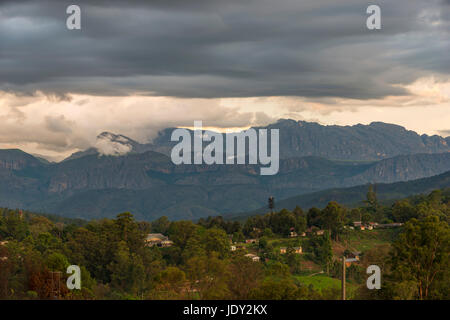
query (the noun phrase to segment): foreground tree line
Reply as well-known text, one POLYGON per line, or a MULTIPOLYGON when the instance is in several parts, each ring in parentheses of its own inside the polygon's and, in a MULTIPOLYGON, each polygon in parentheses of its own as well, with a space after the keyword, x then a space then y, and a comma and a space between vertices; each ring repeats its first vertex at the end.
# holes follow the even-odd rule
POLYGON ((347 271, 348 280, 357 287, 352 298, 361 299, 450 299, 450 270, 449 266, 450 238, 450 192, 437 190, 429 194, 398 201, 391 205, 383 205, 379 203, 374 192, 370 188, 365 205, 351 210, 332 201, 323 209, 314 208, 304 211, 298 207, 291 211, 285 209, 260 216, 250 217, 241 222, 225 220, 221 217, 211 217, 197 221, 170 221, 164 216, 153 222, 137 222, 130 213, 119 214, 116 218, 87 222, 0 208, 0 299, 162 299, 336 299, 340 298, 339 287, 319 288, 302 283, 297 276, 305 273, 304 264, 311 262, 321 267, 330 277, 339 279, 341 270, 340 257, 333 252, 333 244, 344 246, 356 231, 350 228, 354 221, 386 223, 401 222, 406 224, 393 237, 391 244, 375 246, 363 253, 360 263, 351 265, 347 271), (377 264, 383 269, 381 290, 367 290, 365 282, 368 276, 365 268, 371 264, 377 264), (68 290, 65 284, 68 275, 64 272, 69 265, 81 266, 82 290, 68 290), (163 248, 147 246, 145 240, 149 233, 161 233, 168 236, 174 246, 163 248), (247 250, 230 250, 230 244, 242 242, 246 239, 257 239, 259 243, 250 245, 246 248, 259 257, 261 261, 255 262, 246 256, 247 250), (274 246, 293 233, 300 234, 308 231, 308 236, 291 239, 285 254, 281 254, 274 246), (295 245, 303 247, 303 254, 295 254, 295 245), (323 234, 317 235, 313 230, 324 230, 323 234), (55 279, 55 272, 61 272, 60 279, 55 279))

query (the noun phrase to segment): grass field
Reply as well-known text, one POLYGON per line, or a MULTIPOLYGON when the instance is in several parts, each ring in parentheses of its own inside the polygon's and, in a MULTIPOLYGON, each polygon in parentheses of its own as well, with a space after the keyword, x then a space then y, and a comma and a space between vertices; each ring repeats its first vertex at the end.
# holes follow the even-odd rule
POLYGON ((378 245, 391 243, 395 236, 401 229, 380 229, 378 230, 368 230, 352 232, 347 239, 343 241, 349 247, 353 248, 358 251, 365 251, 374 247, 378 245))
MULTIPOLYGON (((341 289, 341 280, 329 277, 325 274, 319 274, 311 276, 307 275, 301 275, 293 276, 297 279, 303 284, 307 286, 312 285, 316 290, 320 290, 328 288, 341 289)), ((347 291, 347 295, 350 299, 358 286, 355 284, 348 282, 346 283, 347 291)))
POLYGON ((301 276, 295 276, 301 283, 307 286, 312 285, 315 289, 319 289, 320 290, 324 288, 340 288, 342 282, 338 279, 332 278, 328 276, 323 274, 318 274, 320 275, 315 275, 311 276, 307 275, 301 276))

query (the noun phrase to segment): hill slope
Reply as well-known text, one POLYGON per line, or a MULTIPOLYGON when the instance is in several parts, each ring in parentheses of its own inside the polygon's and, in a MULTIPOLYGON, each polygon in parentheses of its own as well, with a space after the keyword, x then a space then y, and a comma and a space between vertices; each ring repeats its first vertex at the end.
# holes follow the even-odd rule
MULTIPOLYGON (((365 200, 368 189, 368 185, 360 185, 355 187, 334 189, 330 189, 308 194, 292 197, 276 202, 276 207, 279 209, 284 208, 292 210, 297 206, 308 209, 312 207, 324 208, 330 201, 335 201, 341 204, 350 206, 360 204, 365 200)), ((450 171, 443 174, 427 178, 419 179, 411 181, 386 184, 376 184, 377 198, 382 201, 385 200, 390 200, 404 198, 416 194, 425 194, 437 189, 443 189, 450 188, 450 171)), ((256 210, 244 213, 228 215, 228 218, 236 218, 236 219, 258 214, 263 214, 268 212, 267 207, 262 207, 256 210)))

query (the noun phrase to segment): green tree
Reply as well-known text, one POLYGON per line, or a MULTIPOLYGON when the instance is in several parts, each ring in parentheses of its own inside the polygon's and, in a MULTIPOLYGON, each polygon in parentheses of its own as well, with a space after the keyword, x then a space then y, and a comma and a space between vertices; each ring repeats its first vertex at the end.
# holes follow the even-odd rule
POLYGON ((184 249, 190 237, 192 237, 196 232, 198 227, 191 221, 177 221, 171 223, 168 230, 168 234, 170 238, 174 243, 174 244, 182 249, 184 249))
POLYGON ((199 256, 191 258, 186 264, 187 274, 190 281, 191 287, 197 289, 201 299, 226 299, 229 295, 229 290, 227 284, 229 278, 228 261, 219 259, 218 255, 215 253, 210 256, 199 256))
POLYGON ((266 237, 261 237, 259 240, 259 241, 258 245, 261 250, 266 250, 268 246, 268 241, 266 237))
POLYGON ((330 231, 331 237, 336 240, 340 239, 339 238, 339 234, 343 232, 344 221, 346 214, 346 209, 342 206, 335 202, 329 202, 327 206, 323 209, 322 213, 323 221, 323 228, 330 231))
POLYGON ((297 224, 296 217, 290 210, 283 209, 279 212, 271 213, 268 217, 270 229, 275 233, 285 236, 289 234, 291 228, 295 228, 297 224))
POLYGON ((143 285, 143 281, 145 278, 145 269, 143 265, 142 260, 139 256, 134 253, 131 253, 125 241, 120 241, 116 252, 113 261, 109 264, 108 268, 111 273, 111 282, 112 286, 124 292, 129 292, 135 294, 141 292, 143 285))
POLYGON ((412 206, 408 200, 400 200, 395 203, 392 209, 392 214, 394 221, 399 222, 405 222, 413 218, 417 218, 417 214, 416 210, 413 205, 412 206))
POLYGON ((295 229, 297 233, 305 232, 307 227, 307 216, 302 209, 298 206, 296 206, 293 211, 293 213, 296 219, 296 222, 295 229))
POLYGON ((232 241, 235 243, 239 242, 243 242, 245 240, 244 233, 243 235, 242 231, 236 231, 238 232, 234 232, 232 237, 232 241))
POLYGON ((327 232, 326 230, 323 236, 315 236, 310 238, 308 242, 308 246, 312 252, 314 261, 320 265, 324 268, 326 268, 328 273, 329 268, 332 258, 332 245, 328 230, 327 232))
POLYGON ((163 216, 159 218, 151 223, 151 226, 152 232, 158 233, 167 234, 168 231, 171 223, 170 223, 169 219, 165 216, 163 216))
POLYGON ((19 240, 23 240, 28 234, 29 230, 28 229, 28 225, 24 219, 18 214, 18 212, 12 210, 8 210, 5 216, 2 220, 0 231, 0 237, 19 240))
POLYGON ((313 207, 309 209, 307 215, 307 226, 310 227, 317 226, 315 227, 321 228, 323 224, 322 218, 322 214, 320 209, 313 207))
POLYGON ((270 260, 265 269, 265 272, 266 276, 279 278, 288 277, 292 274, 290 274, 289 266, 279 261, 270 260))
POLYGON ((182 296, 182 290, 186 283, 186 276, 183 271, 176 267, 168 267, 158 275, 156 282, 156 298, 165 299, 173 299, 182 296))
POLYGON ((435 297, 439 297, 443 295, 448 297, 448 292, 444 293, 437 290, 439 281, 447 282, 450 281, 448 277, 450 244, 450 232, 448 224, 433 216, 429 216, 421 221, 413 219, 405 224, 404 230, 393 244, 392 261, 392 280, 397 283, 402 283, 406 281, 414 281, 417 287, 417 297, 420 299, 426 299, 435 297))
POLYGON ((369 189, 366 196, 366 200, 365 203, 367 204, 368 208, 367 208, 370 213, 374 213, 377 211, 378 207, 378 202, 376 193, 374 189, 373 185, 369 185, 369 189))
POLYGON ((256 288, 263 277, 263 270, 260 263, 254 262, 250 259, 244 256, 239 254, 234 257, 231 262, 229 267, 230 269, 230 275, 228 283, 228 287, 231 293, 232 299, 249 299, 250 291, 254 288, 256 288))
POLYGON ((53 252, 46 257, 45 262, 48 269, 52 271, 59 271, 65 273, 67 268, 70 264, 67 258, 67 257, 62 254, 57 252, 53 252))
POLYGON ((204 233, 203 238, 203 243, 207 254, 214 252, 218 253, 221 258, 228 256, 230 249, 230 241, 227 235, 224 230, 216 228, 207 229, 204 233))
POLYGON ((251 299, 264 300, 293 300, 297 298, 298 289, 294 283, 292 279, 286 278, 276 279, 272 278, 268 278, 263 281, 258 287, 253 289, 250 294, 251 299))
POLYGON ((265 228, 263 232, 263 237, 265 237, 269 239, 274 237, 275 236, 271 229, 269 228, 265 228))
POLYGON ((140 229, 138 223, 136 223, 132 214, 128 212, 126 212, 118 215, 114 222, 115 225, 118 230, 119 239, 125 241, 130 249, 135 253, 139 248, 143 246, 143 243, 145 236, 144 232, 140 229))

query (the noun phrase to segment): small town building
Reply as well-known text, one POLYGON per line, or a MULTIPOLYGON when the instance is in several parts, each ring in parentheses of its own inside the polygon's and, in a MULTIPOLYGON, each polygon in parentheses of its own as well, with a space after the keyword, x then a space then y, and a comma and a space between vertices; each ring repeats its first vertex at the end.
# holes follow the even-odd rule
POLYGON ((255 262, 259 262, 260 261, 260 257, 254 254, 250 253, 248 254, 246 254, 245 257, 247 257, 251 259, 251 260, 255 262))
POLYGON ((354 221, 353 224, 356 229, 363 230, 372 230, 378 226, 378 223, 374 222, 363 223, 360 221, 354 221))
POLYGON ((298 254, 302 254, 302 247, 294 247, 293 250, 294 248, 294 253, 298 254))
POLYGON ((287 248, 285 247, 281 247, 280 249, 280 253, 283 254, 285 254, 287 252, 287 248))
POLYGON ((355 258, 349 258, 345 259, 346 268, 347 267, 348 267, 353 263, 357 263, 359 260, 355 258))
POLYGON ((165 247, 170 246, 174 243, 171 241, 170 241, 168 237, 160 233, 150 233, 152 234, 148 234, 145 240, 146 246, 153 247, 151 246, 165 247))
POLYGON ((348 258, 353 258, 357 260, 358 261, 360 260, 361 252, 357 251, 353 252, 351 252, 348 254, 348 258))
POLYGON ((231 245, 230 248, 231 251, 236 251, 237 247, 235 245, 231 245))
POLYGON ((161 245, 159 246, 164 247, 169 247, 173 245, 173 241, 167 240, 163 240, 165 241, 161 241, 161 245))
POLYGON ((404 224, 402 223, 391 223, 387 224, 378 224, 374 227, 377 228, 393 228, 400 227, 404 224))
POLYGON ((254 244, 258 243, 258 240, 256 239, 247 239, 246 238, 245 243, 250 244, 254 244))
POLYGON ((307 234, 322 235, 324 234, 325 230, 317 230, 316 226, 315 228, 311 227, 306 230, 306 232, 307 234))

